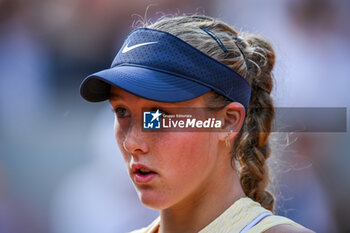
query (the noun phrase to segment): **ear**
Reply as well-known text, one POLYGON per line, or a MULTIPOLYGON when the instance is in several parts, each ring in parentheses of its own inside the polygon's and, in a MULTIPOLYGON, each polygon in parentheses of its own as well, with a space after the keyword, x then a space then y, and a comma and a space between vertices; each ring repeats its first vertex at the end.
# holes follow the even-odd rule
POLYGON ((245 116, 245 109, 243 105, 237 102, 232 102, 224 107, 220 112, 220 117, 223 121, 224 123, 222 128, 222 132, 219 133, 219 140, 224 142, 228 140, 231 141, 238 133, 241 129, 244 122, 245 116))

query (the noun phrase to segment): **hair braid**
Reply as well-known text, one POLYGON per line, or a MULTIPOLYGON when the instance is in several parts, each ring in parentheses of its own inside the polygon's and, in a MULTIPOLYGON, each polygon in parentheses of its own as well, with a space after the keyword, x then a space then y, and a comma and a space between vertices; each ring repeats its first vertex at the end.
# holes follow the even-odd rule
POLYGON ((274 201, 272 194, 265 190, 269 182, 268 168, 266 162, 270 155, 270 150, 268 142, 269 134, 271 127, 271 121, 274 114, 271 98, 267 92, 260 88, 255 87, 252 91, 255 93, 251 101, 246 120, 240 135, 236 138, 233 150, 235 155, 241 166, 240 179, 242 187, 247 196, 260 203, 265 208, 271 210, 273 209, 274 201))
POLYGON ((243 37, 247 44, 245 51, 248 61, 248 74, 247 79, 250 80, 252 91, 248 112, 246 116, 245 122, 240 133, 235 140, 233 151, 237 160, 239 161, 241 168, 241 175, 240 179, 242 187, 247 196, 259 202, 263 207, 272 211, 274 204, 274 198, 272 194, 265 190, 269 182, 269 170, 266 161, 270 155, 270 149, 268 141, 272 125, 272 121, 274 117, 274 108, 272 99, 270 95, 273 86, 272 71, 275 60, 274 52, 270 44, 264 39, 256 35, 248 34, 243 37))

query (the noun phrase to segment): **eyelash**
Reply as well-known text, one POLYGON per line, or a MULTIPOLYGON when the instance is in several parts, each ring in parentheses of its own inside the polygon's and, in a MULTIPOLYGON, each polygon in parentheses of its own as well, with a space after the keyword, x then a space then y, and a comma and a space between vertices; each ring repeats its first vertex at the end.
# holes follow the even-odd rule
POLYGON ((114 110, 113 108, 111 109, 113 113, 115 113, 118 118, 125 118, 130 116, 130 114, 127 116, 125 116, 125 112, 129 112, 128 111, 126 108, 120 107, 116 107, 114 110), (124 114, 124 116, 120 116, 120 114, 119 116, 120 110, 122 110, 124 114))

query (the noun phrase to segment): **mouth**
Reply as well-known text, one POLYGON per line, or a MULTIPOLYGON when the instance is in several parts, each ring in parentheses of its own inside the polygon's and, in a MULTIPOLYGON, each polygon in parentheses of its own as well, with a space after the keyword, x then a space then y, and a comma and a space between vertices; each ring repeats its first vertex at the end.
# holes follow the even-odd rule
POLYGON ((141 184, 145 184, 151 182, 155 177, 159 175, 158 173, 153 170, 142 164, 133 164, 131 168, 132 168, 132 177, 135 182, 141 184))

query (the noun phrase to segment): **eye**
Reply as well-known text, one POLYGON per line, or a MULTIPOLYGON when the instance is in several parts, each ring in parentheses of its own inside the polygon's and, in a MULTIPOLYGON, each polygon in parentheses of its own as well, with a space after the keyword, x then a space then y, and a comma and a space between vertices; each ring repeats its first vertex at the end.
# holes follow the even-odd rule
POLYGON ((115 113, 118 118, 123 118, 130 117, 130 114, 128 110, 122 107, 115 107, 117 108, 113 109, 113 113, 114 111, 115 113))

